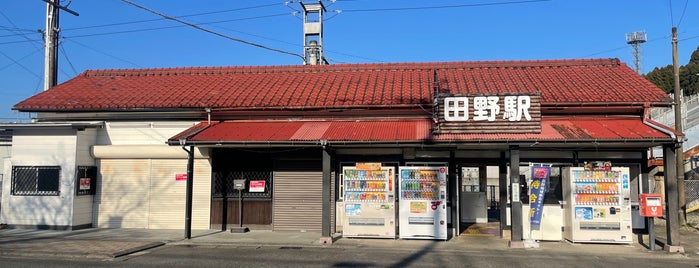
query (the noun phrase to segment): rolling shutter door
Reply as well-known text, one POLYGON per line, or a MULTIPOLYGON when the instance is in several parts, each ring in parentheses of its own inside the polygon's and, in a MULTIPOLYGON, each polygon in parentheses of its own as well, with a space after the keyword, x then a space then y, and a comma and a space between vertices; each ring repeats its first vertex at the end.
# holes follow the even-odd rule
POLYGON ((147 228, 148 202, 150 193, 149 189, 150 173, 150 160, 145 159, 119 160, 100 160, 100 171, 101 177, 98 181, 97 190, 95 198, 95 207, 97 219, 92 222, 96 222, 98 228, 147 228))
POLYGON ((273 231, 320 231, 322 226, 322 202, 321 198, 322 192, 322 172, 320 160, 316 161, 276 161, 274 170, 273 185, 273 231))

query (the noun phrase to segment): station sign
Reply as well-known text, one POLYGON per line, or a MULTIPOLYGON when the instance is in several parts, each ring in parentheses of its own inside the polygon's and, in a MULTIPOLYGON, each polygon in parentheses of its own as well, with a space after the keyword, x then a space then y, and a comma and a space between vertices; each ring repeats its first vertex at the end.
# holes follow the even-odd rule
POLYGON ((439 95, 435 100, 435 118, 436 124, 434 130, 435 134, 458 134, 497 133, 541 133, 541 115, 540 94, 510 94, 465 95, 457 94, 439 95))

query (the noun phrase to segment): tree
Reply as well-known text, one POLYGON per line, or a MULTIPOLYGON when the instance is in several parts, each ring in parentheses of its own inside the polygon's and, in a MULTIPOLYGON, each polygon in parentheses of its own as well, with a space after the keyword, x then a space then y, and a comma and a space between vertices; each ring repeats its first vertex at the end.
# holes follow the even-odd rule
MULTIPOLYGON (((680 88, 682 89, 685 96, 699 94, 699 45, 691 56, 688 64, 680 67, 680 88)), ((672 65, 668 65, 661 68, 656 67, 651 72, 647 73, 644 77, 669 94, 674 92, 674 83, 672 65)))

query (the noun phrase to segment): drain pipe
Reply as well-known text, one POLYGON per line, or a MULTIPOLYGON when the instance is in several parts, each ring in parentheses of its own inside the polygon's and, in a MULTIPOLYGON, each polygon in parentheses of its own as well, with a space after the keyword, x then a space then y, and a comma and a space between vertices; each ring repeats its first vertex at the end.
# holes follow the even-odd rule
POLYGON ((192 211, 193 182, 193 170, 194 150, 194 146, 190 144, 189 149, 186 148, 187 142, 187 138, 179 139, 179 142, 182 147, 182 149, 188 153, 187 171, 186 192, 186 197, 185 220, 185 239, 191 239, 191 233, 192 211))

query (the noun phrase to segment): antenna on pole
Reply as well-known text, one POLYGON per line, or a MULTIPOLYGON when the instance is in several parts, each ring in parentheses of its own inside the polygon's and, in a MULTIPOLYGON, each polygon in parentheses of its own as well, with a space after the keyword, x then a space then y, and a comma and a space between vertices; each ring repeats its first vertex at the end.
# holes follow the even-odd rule
POLYGON ((632 51, 634 58, 634 69, 637 73, 641 73, 641 45, 647 41, 646 32, 644 31, 636 31, 638 32, 626 33, 626 43, 632 46, 633 51, 632 51))
POLYGON ((59 9, 79 17, 78 13, 69 9, 65 6, 60 6, 60 0, 41 0, 47 3, 47 12, 46 29, 44 34, 45 48, 44 73, 44 92, 57 84, 58 64, 58 37, 60 29, 59 28, 59 9))

